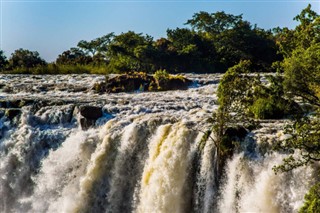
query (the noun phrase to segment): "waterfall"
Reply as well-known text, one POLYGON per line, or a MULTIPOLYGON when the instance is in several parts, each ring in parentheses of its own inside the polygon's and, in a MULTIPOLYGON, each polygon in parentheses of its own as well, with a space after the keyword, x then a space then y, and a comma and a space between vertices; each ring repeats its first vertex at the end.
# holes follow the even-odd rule
MULTIPOLYGON (((0 212, 60 213, 101 212, 170 213, 199 212, 203 213, 246 212, 297 212, 302 205, 304 195, 316 179, 316 166, 299 168, 289 173, 275 175, 272 169, 274 165, 280 164, 285 155, 272 151, 262 153, 263 145, 260 141, 262 137, 277 137, 277 133, 269 134, 280 129, 268 131, 268 127, 261 128, 251 135, 253 139, 244 141, 236 152, 226 160, 222 174, 216 174, 216 148, 211 138, 205 143, 200 142, 204 132, 208 127, 206 120, 216 108, 216 96, 211 94, 216 91, 216 85, 207 85, 202 87, 189 89, 185 91, 127 94, 109 94, 97 96, 88 92, 78 93, 65 92, 41 94, 20 94, 18 90, 16 96, 26 96, 31 99, 39 98, 43 102, 34 101, 34 104, 20 107, 21 114, 13 118, 9 118, 7 111, 12 109, 0 109, 0 212), (96 121, 95 125, 86 130, 82 130, 75 109, 78 104, 95 104, 99 102, 103 107, 104 117, 96 121), (51 102, 44 96, 48 96, 57 101, 51 102), (98 99, 92 103, 92 98, 98 99)), ((82 82, 89 84, 92 80, 90 76, 83 76, 82 82)), ((65 82, 69 77, 62 76, 60 80, 65 82)), ((0 92, 5 98, 9 96, 0 92)), ((42 77, 50 79, 49 75, 42 77)))

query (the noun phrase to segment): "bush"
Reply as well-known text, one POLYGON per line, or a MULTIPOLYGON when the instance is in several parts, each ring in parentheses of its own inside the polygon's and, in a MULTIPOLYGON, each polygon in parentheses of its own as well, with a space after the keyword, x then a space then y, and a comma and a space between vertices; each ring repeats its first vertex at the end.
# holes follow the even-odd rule
POLYGON ((284 104, 280 103, 284 101, 280 100, 278 100, 279 102, 273 98, 271 97, 267 97, 269 98, 260 98, 255 101, 251 107, 250 110, 253 114, 256 119, 276 119, 283 118, 286 110, 284 104))
POLYGON ((155 75, 153 75, 156 80, 159 81, 163 81, 168 80, 170 76, 168 72, 164 69, 165 70, 158 70, 153 74, 155 75))
POLYGON ((303 206, 299 211, 299 213, 309 213, 320 212, 320 183, 317 183, 317 184, 310 188, 309 192, 305 195, 305 201, 303 206))

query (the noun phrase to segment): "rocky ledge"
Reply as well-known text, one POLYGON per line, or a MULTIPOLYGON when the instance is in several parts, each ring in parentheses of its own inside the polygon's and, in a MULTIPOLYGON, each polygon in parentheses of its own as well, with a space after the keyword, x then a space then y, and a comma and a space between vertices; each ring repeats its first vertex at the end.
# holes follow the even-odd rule
POLYGON ((145 73, 138 73, 134 72, 134 73, 123 74, 112 78, 106 79, 106 82, 100 82, 95 84, 93 89, 100 93, 108 92, 109 93, 129 92, 140 91, 156 91, 179 90, 186 90, 192 83, 192 81, 180 75, 170 75, 157 77, 149 75, 145 73))

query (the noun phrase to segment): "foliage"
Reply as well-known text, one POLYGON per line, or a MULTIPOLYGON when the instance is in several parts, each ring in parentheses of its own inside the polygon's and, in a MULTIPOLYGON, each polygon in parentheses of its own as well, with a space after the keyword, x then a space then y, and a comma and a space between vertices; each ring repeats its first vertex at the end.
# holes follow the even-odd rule
POLYGON ((140 35, 132 31, 128 31, 127 33, 123 33, 114 37, 112 41, 109 46, 110 50, 108 54, 110 58, 109 69, 115 72, 132 71, 137 71, 152 70, 152 65, 149 60, 148 56, 150 51, 152 51, 152 37, 148 35, 144 36, 140 33, 140 35))
POLYGON ((89 55, 94 56, 98 54, 104 55, 107 53, 109 46, 111 42, 114 37, 114 33, 110 33, 108 34, 90 41, 87 41, 83 40, 79 41, 77 45, 79 49, 83 50, 86 54, 91 54, 89 55))
POLYGON ((157 81, 161 81, 161 80, 165 81, 169 79, 169 73, 165 70, 158 70, 154 73, 153 77, 154 75, 154 77, 157 81))
POLYGON ((235 146, 234 142, 234 138, 229 135, 227 131, 229 129, 240 125, 247 126, 255 122, 249 119, 248 118, 248 106, 250 106, 252 94, 249 94, 252 92, 257 79, 254 77, 250 78, 247 74, 251 71, 251 61, 240 61, 238 64, 228 69, 221 80, 217 92, 219 107, 209 120, 213 125, 205 132, 201 141, 200 146, 204 146, 204 143, 209 139, 213 140, 217 150, 218 172, 221 172, 224 163, 227 157, 232 153, 235 146), (209 137, 214 132, 215 138, 209 137))
POLYGON ((309 213, 320 212, 320 183, 318 183, 311 187, 309 191, 305 196, 305 201, 303 206, 299 211, 299 213, 309 213))
MULTIPOLYGON (((112 33, 107 34, 89 41, 82 40, 77 43, 77 47, 73 47, 61 53, 56 60, 56 65, 85 66, 89 65, 96 67, 107 66, 106 72, 119 73, 138 71, 153 73, 158 70, 166 70, 171 73, 189 72, 202 73, 207 73, 224 72, 229 68, 235 65, 241 60, 250 60, 252 63, 252 71, 272 71, 271 64, 281 58, 276 54, 277 48, 274 37, 272 33, 251 25, 248 21, 243 20, 242 15, 234 15, 223 12, 210 13, 204 12, 198 12, 186 23, 189 27, 185 28, 167 29, 167 38, 161 38, 154 41, 151 36, 130 31, 116 35, 112 33)), ((12 71, 22 65, 18 65, 5 68, 12 71)), ((31 70, 27 72, 36 72, 31 70)))
POLYGON ((205 12, 195 13, 192 19, 188 20, 187 24, 190 24, 192 28, 201 35, 209 39, 213 42, 216 54, 215 55, 215 65, 219 70, 224 71, 235 65, 241 60, 250 60, 252 63, 255 71, 262 71, 266 69, 270 71, 272 62, 279 60, 281 57, 277 55, 277 48, 271 31, 266 31, 254 26, 253 28, 250 23, 242 19, 242 15, 236 16, 222 12, 210 13, 205 12))
POLYGON ((72 48, 69 50, 65 51, 57 57, 56 64, 61 65, 87 65, 93 62, 92 57, 88 56, 85 52, 78 48, 72 48))
POLYGON ((276 40, 280 51, 286 58, 290 57, 295 50, 300 48, 305 49, 309 48, 313 44, 319 43, 320 39, 320 17, 315 11, 311 10, 311 5, 309 4, 306 8, 302 10, 300 14, 293 19, 300 22, 295 29, 291 30, 287 28, 282 28, 284 29, 278 28, 274 29, 276 40))
POLYGON ((4 70, 4 69, 8 63, 6 56, 4 55, 4 51, 0 50, 0 71, 4 70))
POLYGON ((282 151, 290 155, 284 159, 282 165, 275 166, 274 169, 275 172, 283 172, 290 171, 298 167, 308 165, 320 160, 320 124, 319 113, 311 117, 305 117, 295 122, 292 126, 288 126, 285 133, 292 136, 283 141, 279 141, 276 145, 274 149, 282 151))
POLYGON ((45 65, 47 63, 38 55, 40 54, 36 51, 32 51, 24 49, 18 49, 13 53, 9 59, 9 66, 11 69, 20 68, 27 68, 25 69, 33 68, 39 66, 45 65))
POLYGON ((320 62, 320 43, 312 45, 306 49, 299 48, 293 51, 292 56, 284 60, 283 64, 285 81, 284 82, 285 89, 291 93, 291 95, 301 97, 306 101, 314 105, 320 106, 320 62))

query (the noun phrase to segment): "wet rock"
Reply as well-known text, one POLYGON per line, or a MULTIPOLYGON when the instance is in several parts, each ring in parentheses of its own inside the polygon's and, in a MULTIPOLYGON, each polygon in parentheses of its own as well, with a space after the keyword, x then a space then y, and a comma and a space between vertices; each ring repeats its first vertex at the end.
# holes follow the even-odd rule
POLYGON ((192 81, 181 76, 182 77, 176 77, 170 78, 165 81, 156 82, 158 83, 158 88, 161 88, 161 90, 184 90, 188 89, 188 88, 192 83, 192 81))
POLYGON ((241 126, 236 126, 238 127, 229 127, 226 129, 221 142, 221 147, 223 151, 223 156, 224 160, 232 156, 235 150, 235 149, 240 147, 240 142, 243 141, 248 133, 247 129, 241 126))
POLYGON ((128 74, 123 74, 107 80, 105 84, 101 83, 95 85, 93 89, 98 92, 102 92, 104 91, 114 93, 123 92, 146 91, 157 91, 162 90, 160 91, 173 90, 183 90, 187 89, 192 83, 192 81, 182 76, 177 76, 171 75, 165 79, 157 80, 152 76, 148 75, 144 73, 130 73, 128 74))
POLYGON ((7 101, 5 100, 0 100, 0 108, 7 108, 7 101))
POLYGON ((245 138, 245 137, 248 133, 248 132, 245 128, 241 126, 236 126, 238 127, 228 127, 225 132, 224 135, 225 136, 229 137, 230 138, 236 138, 240 139, 240 140, 245 138))
POLYGON ((93 106, 80 106, 79 109, 80 115, 88 119, 92 120, 96 120, 102 116, 102 109, 101 107, 93 106))
POLYGON ((5 113, 5 115, 9 120, 13 120, 13 119, 21 114, 21 109, 17 109, 11 108, 12 109, 7 109, 5 113))
POLYGON ((77 107, 74 111, 74 115, 78 113, 80 114, 80 120, 79 120, 81 128, 84 130, 86 130, 95 125, 96 120, 103 116, 102 108, 101 107, 93 106, 79 106, 81 107, 77 107))
POLYGON ((144 73, 128 73, 130 74, 125 74, 117 76, 113 78, 111 78, 106 81, 105 90, 108 92, 116 93, 121 92, 132 92, 138 90, 147 90, 149 83, 152 81, 153 77, 148 75, 144 73))
POLYGON ((80 121, 81 129, 84 130, 88 130, 89 128, 94 126, 95 125, 95 121, 97 120, 92 120, 82 117, 81 119, 80 117, 80 121))

